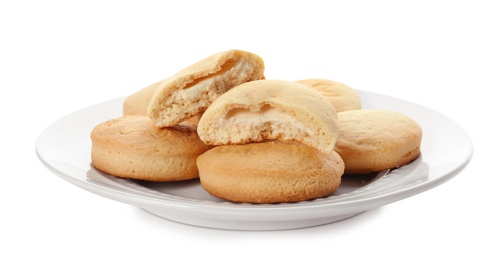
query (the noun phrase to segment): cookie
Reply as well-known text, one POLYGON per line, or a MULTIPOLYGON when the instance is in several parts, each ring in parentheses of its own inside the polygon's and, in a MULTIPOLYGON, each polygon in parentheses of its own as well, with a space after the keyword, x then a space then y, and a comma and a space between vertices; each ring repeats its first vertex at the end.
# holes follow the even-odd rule
POLYGON ((334 151, 328 154, 321 153, 313 148, 300 144, 287 144, 275 141, 259 143, 252 143, 241 145, 227 145, 214 147, 197 158, 197 163, 200 173, 201 186, 211 195, 234 202, 261 203, 297 202, 324 197, 329 195, 338 189, 344 169, 344 164, 340 156, 334 151))
POLYGON ((332 104, 338 113, 347 110, 352 110, 361 109, 361 99, 357 92, 353 89, 346 85, 332 80, 324 79, 320 79, 315 78, 311 79, 298 80, 298 82, 305 84, 319 92, 329 99, 332 104))
POLYGON ((328 100, 319 93, 300 83, 296 82, 276 80, 258 80, 242 84, 225 93, 213 102, 201 117, 198 126, 198 133, 200 137, 206 144, 213 145, 244 144, 252 142, 260 142, 264 140, 279 140, 285 142, 299 142, 329 154, 334 148, 338 133, 336 112, 328 100))
POLYGON ((399 112, 384 110, 365 110, 351 110, 338 113, 339 125, 339 134, 336 145, 335 150, 342 158, 345 163, 345 174, 365 174, 402 166, 409 163, 418 157, 420 153, 420 147, 422 136, 422 130, 418 123, 411 118, 399 112))
POLYGON ((255 80, 262 79, 264 71, 264 64, 262 58, 252 53, 238 50, 230 50, 221 53, 217 53, 198 62, 184 69, 167 79, 163 81, 154 93, 147 109, 147 114, 153 121, 156 126, 161 127, 172 126, 187 119, 195 116, 205 111, 208 106, 218 97, 230 89, 242 83, 255 80))
POLYGON ((123 115, 142 115, 147 116, 147 109, 153 95, 157 89, 163 81, 160 81, 155 83, 137 91, 126 98, 123 103, 123 115))
POLYGON ((92 147, 91 154, 92 165, 99 170, 111 175, 119 177, 159 182, 184 180, 198 178, 198 171, 195 158, 210 148, 199 139, 195 127, 189 124, 182 124, 166 128, 157 128, 147 116, 123 116, 98 124, 91 132, 92 147))
MULTIPOLYGON (((123 116, 130 115, 140 115, 147 116, 147 109, 153 95, 157 89, 163 81, 160 81, 141 89, 127 97, 123 103, 123 116)), ((200 117, 200 114, 185 120, 183 121, 197 125, 200 117)))

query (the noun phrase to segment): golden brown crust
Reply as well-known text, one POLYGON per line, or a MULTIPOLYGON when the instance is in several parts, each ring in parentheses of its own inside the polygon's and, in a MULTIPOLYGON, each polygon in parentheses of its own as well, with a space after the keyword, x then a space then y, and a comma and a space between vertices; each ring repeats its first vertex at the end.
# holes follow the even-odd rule
POLYGON ((346 164, 345 174, 362 174, 385 170, 407 164, 419 156, 422 133, 422 129, 413 119, 398 112, 383 110, 352 110, 338 113, 340 130, 338 139, 336 144, 335 151, 340 154, 346 164))
POLYGON ((331 103, 338 113, 347 110, 352 110, 361 109, 361 99, 357 92, 353 89, 346 85, 332 80, 326 79, 313 78, 311 79, 306 79, 297 81, 308 86, 314 89, 329 99, 331 103))
POLYGON ((147 109, 153 95, 162 82, 163 81, 159 81, 144 88, 139 90, 127 97, 123 103, 123 115, 142 115, 147 116, 147 109))
POLYGON ((215 145, 232 144, 243 144, 251 142, 259 142, 265 140, 280 140, 284 142, 299 142, 329 154, 333 149, 338 135, 337 120, 337 114, 327 99, 319 93, 300 83, 288 81, 274 80, 258 80, 239 85, 216 99, 202 116, 198 126, 198 132, 202 140, 207 144, 215 145))
POLYGON ((344 169, 344 163, 338 154, 333 151, 329 154, 324 154, 302 144, 288 144, 272 141, 261 143, 253 143, 242 145, 227 145, 215 147, 198 157, 197 162, 200 172, 200 178, 203 188, 213 195, 228 200, 236 202, 263 203, 295 202, 324 197, 334 192, 339 187, 344 169))
POLYGON ((228 50, 228 51, 217 53, 195 63, 163 81, 155 92, 147 110, 148 115, 158 127, 171 126, 205 111, 208 106, 219 96, 235 86, 245 82, 261 79, 264 77, 264 64, 262 59, 258 56, 252 53, 238 50, 228 50))
POLYGON ((106 173, 119 177, 153 181, 173 181, 197 178, 198 174, 196 159, 198 155, 211 148, 200 141, 194 126, 189 124, 183 124, 167 128, 157 128, 147 116, 125 116, 106 121, 96 126, 91 133, 92 147, 91 154, 92 164, 98 169, 106 173))

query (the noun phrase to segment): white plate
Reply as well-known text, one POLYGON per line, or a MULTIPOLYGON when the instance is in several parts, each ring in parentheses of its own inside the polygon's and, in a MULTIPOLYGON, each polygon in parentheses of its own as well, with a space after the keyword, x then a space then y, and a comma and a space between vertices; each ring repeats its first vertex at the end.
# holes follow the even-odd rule
POLYGON ((364 108, 372 108, 387 109, 401 112, 415 119, 423 128, 422 152, 420 157, 406 166, 368 176, 345 176, 340 188, 328 197, 304 202, 260 205, 227 202, 211 196, 202 189, 197 180, 171 183, 150 183, 112 177, 93 168, 90 161, 90 132, 95 125, 106 120, 120 116, 124 97, 92 106, 73 113, 55 122, 42 132, 36 144, 37 154, 45 166, 60 177, 84 189, 111 199, 130 204, 167 219, 188 224, 213 228, 247 230, 272 230, 308 227, 338 221, 386 204, 409 197, 432 188, 452 178, 468 164, 473 152, 473 145, 468 135, 452 120, 426 107, 391 97, 364 91, 359 91, 364 108))

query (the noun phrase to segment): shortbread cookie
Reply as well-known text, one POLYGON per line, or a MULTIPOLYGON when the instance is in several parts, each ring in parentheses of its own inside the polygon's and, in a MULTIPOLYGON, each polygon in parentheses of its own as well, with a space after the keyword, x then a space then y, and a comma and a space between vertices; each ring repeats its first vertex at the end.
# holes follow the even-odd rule
POLYGON ((160 81, 155 83, 137 91, 126 98, 123 103, 123 115, 142 115, 147 116, 147 109, 153 95, 157 89, 163 81, 160 81))
POLYGON ((350 110, 361 109, 361 99, 357 92, 353 89, 346 85, 332 80, 324 79, 320 79, 315 78, 311 79, 298 80, 298 82, 305 84, 314 89, 318 91, 330 100, 330 101, 338 113, 339 112, 350 110))
POLYGON ((204 59, 184 69, 162 82, 154 94, 149 105, 147 112, 148 115, 158 127, 172 126, 187 119, 197 115, 205 111, 208 106, 219 96, 235 86, 245 82, 261 79, 263 78, 264 68, 263 60, 258 56, 252 53, 238 50, 230 50, 224 52, 218 53, 204 59))
POLYGON ((160 182, 193 179, 198 177, 198 171, 195 158, 210 148, 199 139, 195 127, 189 124, 182 124, 166 128, 157 128, 147 116, 123 116, 99 124, 91 132, 92 145, 91 154, 92 163, 94 167, 106 173, 119 177, 160 182))
POLYGON ((215 145, 242 144, 267 140, 280 140, 284 142, 299 142, 329 154, 333 150, 338 133, 336 112, 328 100, 319 93, 303 84, 296 82, 273 80, 259 80, 242 84, 225 93, 212 103, 200 119, 198 127, 198 133, 201 139, 207 144, 215 145))
POLYGON ((274 141, 269 142, 253 143, 242 145, 227 145, 214 147, 197 158, 197 163, 200 173, 201 186, 212 195, 229 201, 253 203, 274 203, 303 201, 327 196, 337 190, 341 182, 341 176, 344 170, 344 164, 340 156, 334 151, 328 154, 321 153, 314 149, 301 144, 287 144, 274 141))
POLYGON ((367 110, 351 110, 338 113, 339 125, 340 132, 336 145, 335 150, 343 159, 345 163, 345 174, 362 174, 380 171, 400 166, 407 164, 418 157, 420 153, 420 147, 422 136, 422 130, 418 123, 409 117, 399 112, 383 110, 367 110))
MULTIPOLYGON (((140 115, 147 116, 147 109, 153 95, 157 89, 163 81, 159 81, 140 90, 134 93, 127 97, 123 103, 123 116, 130 115, 140 115)), ((197 125, 200 117, 200 114, 190 118, 184 121, 190 123, 197 125)))

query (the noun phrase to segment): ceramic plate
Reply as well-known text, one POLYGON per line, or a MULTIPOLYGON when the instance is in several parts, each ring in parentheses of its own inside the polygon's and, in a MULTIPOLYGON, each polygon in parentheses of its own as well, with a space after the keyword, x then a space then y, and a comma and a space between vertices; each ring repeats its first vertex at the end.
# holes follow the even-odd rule
POLYGON ((73 113, 53 123, 41 133, 36 144, 36 151, 43 164, 53 172, 65 180, 89 191, 111 199, 139 207, 151 213, 170 220, 193 225, 213 228, 247 230, 273 230, 309 227, 338 221, 358 214, 365 211, 409 197, 432 188, 447 181, 458 173, 468 164, 473 152, 473 145, 467 133, 450 119, 441 114, 423 106, 395 98, 365 91, 358 91, 365 109, 387 109, 401 112, 416 120, 423 127, 423 138, 420 157, 406 166, 365 176, 344 176, 340 188, 328 197, 303 202, 259 205, 227 202, 209 195, 200 185, 198 180, 168 183, 153 183, 117 178, 103 173, 92 167, 90 159, 90 132, 98 123, 120 116, 124 98, 120 98, 92 106, 73 113))

